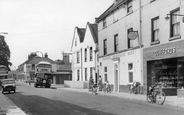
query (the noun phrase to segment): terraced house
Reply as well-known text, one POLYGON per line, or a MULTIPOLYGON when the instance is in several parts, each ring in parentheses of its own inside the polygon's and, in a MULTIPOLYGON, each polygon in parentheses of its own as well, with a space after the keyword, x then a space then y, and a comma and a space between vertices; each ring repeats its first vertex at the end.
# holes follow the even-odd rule
POLYGON ((142 86, 143 84, 142 69, 142 47, 140 33, 141 24, 140 9, 140 0, 115 0, 115 2, 102 14, 96 19, 98 26, 99 49, 99 69, 100 73, 98 73, 102 76, 103 82, 107 81, 111 84, 113 91, 118 92, 128 92, 128 84, 133 82, 134 81, 140 81, 142 86), (127 36, 131 33, 135 33, 133 35, 140 36, 135 39, 131 39, 127 36))
POLYGON ((115 0, 113 4, 103 13, 96 19, 98 25, 99 57, 99 73, 102 77, 104 81, 109 81, 112 86, 114 92, 127 92, 128 90, 127 85, 135 81, 139 81, 141 85, 140 93, 147 93, 149 86, 157 82, 162 82, 166 83, 166 87, 162 90, 168 95, 181 95, 183 90, 184 84, 184 58, 183 60, 184 54, 183 39, 184 31, 182 31, 184 27, 184 1, 182 0, 119 0, 115 0))
MULTIPOLYGON (((97 24, 92 24, 88 22, 87 21, 86 28, 80 28, 76 27, 74 30, 74 36, 73 38, 71 50, 72 50, 72 80, 75 81, 81 81, 82 84, 84 80, 85 81, 88 81, 91 76, 94 80, 95 81, 97 81, 98 75, 98 69, 96 69, 97 53, 97 49, 96 51, 98 41, 97 28, 97 24)), ((77 85, 77 82, 76 83, 77 85)))

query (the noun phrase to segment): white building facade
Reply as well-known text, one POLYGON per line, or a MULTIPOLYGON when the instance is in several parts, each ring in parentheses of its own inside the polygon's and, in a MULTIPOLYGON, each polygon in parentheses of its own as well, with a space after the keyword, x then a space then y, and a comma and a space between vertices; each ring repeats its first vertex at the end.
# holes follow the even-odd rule
POLYGON ((118 92, 128 92, 128 84, 134 82, 132 81, 137 81, 142 83, 143 85, 142 70, 142 52, 142 46, 140 42, 141 40, 140 33, 139 35, 140 29, 140 11, 139 0, 116 0, 103 14, 96 19, 98 26, 99 49, 99 71, 100 71, 99 75, 102 76, 103 82, 107 81, 111 84, 113 91, 118 92), (135 40, 130 40, 128 37, 129 32, 135 31, 138 36, 135 40))
POLYGON ((74 34, 72 46, 72 75, 73 79, 71 80, 78 81, 89 81, 90 76, 91 77, 95 80, 93 81, 97 81, 98 77, 98 72, 96 68, 96 64, 97 56, 96 58, 97 53, 96 49, 98 41, 97 37, 97 25, 95 24, 91 24, 88 22, 87 22, 85 30, 83 27, 83 29, 76 27, 74 31, 75 31, 74 34))

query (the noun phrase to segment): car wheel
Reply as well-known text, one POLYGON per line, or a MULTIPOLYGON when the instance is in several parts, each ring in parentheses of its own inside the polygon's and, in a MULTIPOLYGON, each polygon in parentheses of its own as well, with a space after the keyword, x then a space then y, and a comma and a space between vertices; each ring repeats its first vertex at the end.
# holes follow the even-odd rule
POLYGON ((2 89, 2 94, 4 94, 4 91, 2 89))
POLYGON ((16 90, 14 90, 14 93, 16 93, 16 90))

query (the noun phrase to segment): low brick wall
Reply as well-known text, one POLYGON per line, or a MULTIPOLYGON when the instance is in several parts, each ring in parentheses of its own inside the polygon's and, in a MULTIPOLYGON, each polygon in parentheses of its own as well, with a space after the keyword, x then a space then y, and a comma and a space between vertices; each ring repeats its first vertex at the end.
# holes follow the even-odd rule
POLYGON ((88 82, 86 81, 71 81, 65 80, 64 83, 65 88, 66 87, 77 88, 84 89, 88 88, 88 82))

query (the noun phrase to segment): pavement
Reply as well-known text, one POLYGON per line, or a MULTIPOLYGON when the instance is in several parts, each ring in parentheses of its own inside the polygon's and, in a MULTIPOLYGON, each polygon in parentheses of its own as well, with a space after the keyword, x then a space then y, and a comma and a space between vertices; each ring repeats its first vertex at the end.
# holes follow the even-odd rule
MULTIPOLYGON (((0 115, 27 115, 19 108, 10 100, 4 94, 0 93, 0 115)), ((98 92, 97 96, 98 95, 104 96, 102 95, 116 97, 125 99, 129 100, 133 100, 147 102, 146 97, 146 95, 136 94, 132 94, 120 92, 121 93, 114 92, 108 93, 98 92)), ((180 108, 184 109, 184 97, 170 96, 166 96, 166 98, 165 102, 163 106, 168 106, 173 107, 180 108)), ((63 86, 65 85, 56 85, 52 84, 51 89, 61 90, 76 91, 74 92, 86 93, 90 94, 92 93, 88 91, 88 89, 71 88, 65 87, 63 86)), ((23 82, 22 82, 20 83, 25 83, 23 82)), ((30 85, 33 86, 33 84, 30 85)), ((27 85, 29 85, 28 83, 27 85)))
POLYGON ((27 115, 19 108, 10 100, 3 94, 0 92, 0 115, 27 115))
MULTIPOLYGON (((138 101, 147 102, 146 95, 142 94, 133 94, 120 92, 116 92, 106 93, 104 95, 104 92, 98 92, 97 96, 98 95, 103 95, 115 97, 121 98, 129 100, 134 100, 138 101)), ((179 108, 184 109, 184 97, 172 96, 166 96, 166 99, 163 105, 163 106, 167 106, 179 108)), ((64 87, 64 85, 52 85, 51 88, 61 90, 66 90, 79 92, 84 93, 90 93, 90 94, 92 93, 88 91, 88 89, 71 88, 64 87)))

